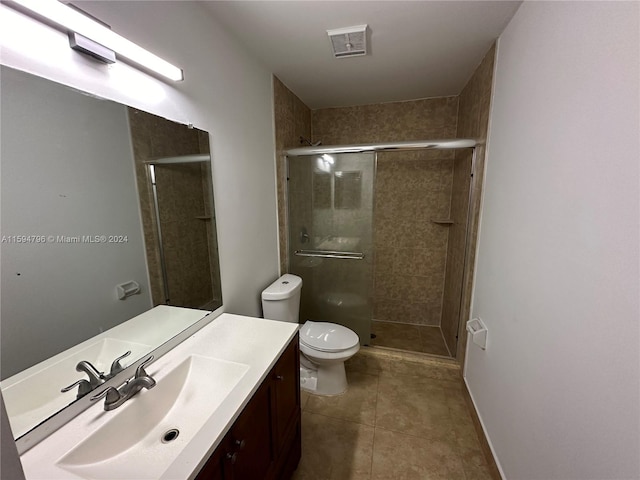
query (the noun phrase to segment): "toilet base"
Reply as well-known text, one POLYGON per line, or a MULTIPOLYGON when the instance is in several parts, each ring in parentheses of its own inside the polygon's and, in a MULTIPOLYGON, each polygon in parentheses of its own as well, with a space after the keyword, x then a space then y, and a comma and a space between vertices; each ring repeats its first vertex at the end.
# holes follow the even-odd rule
POLYGON ((300 370, 300 389, 316 395, 327 396, 339 395, 345 393, 348 387, 345 370, 344 361, 330 364, 320 365, 315 370, 301 365, 300 370))
POLYGON ((300 385, 301 389, 310 393, 315 393, 317 389, 317 370, 310 369, 300 365, 300 385))

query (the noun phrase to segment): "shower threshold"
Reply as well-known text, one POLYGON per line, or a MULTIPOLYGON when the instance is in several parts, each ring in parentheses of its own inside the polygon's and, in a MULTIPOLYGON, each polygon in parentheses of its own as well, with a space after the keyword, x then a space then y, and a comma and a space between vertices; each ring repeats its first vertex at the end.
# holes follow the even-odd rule
POLYGON ((369 344, 372 347, 381 347, 405 351, 428 354, 450 358, 452 357, 445 343, 440 327, 381 321, 374 320, 372 323, 372 330, 373 334, 369 344))

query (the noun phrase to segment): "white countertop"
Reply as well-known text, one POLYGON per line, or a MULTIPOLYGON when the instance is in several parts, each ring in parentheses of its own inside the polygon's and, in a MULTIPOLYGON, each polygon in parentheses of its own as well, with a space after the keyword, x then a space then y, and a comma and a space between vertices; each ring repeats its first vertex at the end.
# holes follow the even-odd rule
MULTIPOLYGON (((206 420, 200 429, 164 473, 160 479, 193 479, 208 457, 215 449, 297 331, 299 324, 275 321, 224 313, 147 368, 149 374, 159 381, 174 367, 190 355, 198 355, 248 365, 249 368, 213 415, 206 420)), ((106 413, 103 409, 103 401, 99 401, 41 442, 22 455, 21 459, 27 480, 44 479, 49 480, 82 478, 57 466, 57 462, 89 435, 105 424, 118 410, 106 413)), ((141 391, 138 395, 154 395, 154 389, 141 391)), ((136 402, 135 396, 128 402, 136 402)))

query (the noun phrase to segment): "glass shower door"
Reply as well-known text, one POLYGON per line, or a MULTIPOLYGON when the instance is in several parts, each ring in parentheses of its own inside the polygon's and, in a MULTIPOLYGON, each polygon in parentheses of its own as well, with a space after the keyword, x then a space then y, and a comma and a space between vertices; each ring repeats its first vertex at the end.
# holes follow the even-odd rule
POLYGON ((300 312, 300 320, 324 321, 344 325, 357 333, 363 346, 369 344, 371 333, 372 308, 373 265, 372 230, 374 191, 375 153, 345 153, 288 157, 289 270, 303 279, 300 312))

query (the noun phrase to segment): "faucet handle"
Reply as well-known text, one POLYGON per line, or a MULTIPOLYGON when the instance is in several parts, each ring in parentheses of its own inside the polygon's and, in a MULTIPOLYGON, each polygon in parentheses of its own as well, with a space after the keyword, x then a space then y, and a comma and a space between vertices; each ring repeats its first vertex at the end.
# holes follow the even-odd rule
POLYGON ((65 393, 80 385, 84 383, 88 383, 88 381, 84 379, 81 379, 68 386, 61 389, 61 393, 65 393))
POLYGON ((145 367, 150 363, 153 361, 154 357, 155 356, 151 355, 146 359, 137 367, 136 371, 135 378, 146 377, 150 377, 147 373, 144 368, 145 367))
POLYGON ((79 386, 77 396, 78 399, 82 397, 91 391, 92 391, 92 387, 89 381, 85 379, 81 379, 68 386, 61 389, 61 393, 65 393, 71 390, 77 386, 79 386))
POLYGON ((106 397, 106 404, 116 403, 121 397, 120 392, 114 387, 110 386, 101 392, 95 395, 90 398, 91 401, 95 401, 100 399, 106 397))
POLYGON ((125 358, 131 354, 131 350, 130 350, 118 357, 112 362, 110 369, 110 374, 108 374, 112 377, 124 369, 120 363, 121 360, 125 358))

